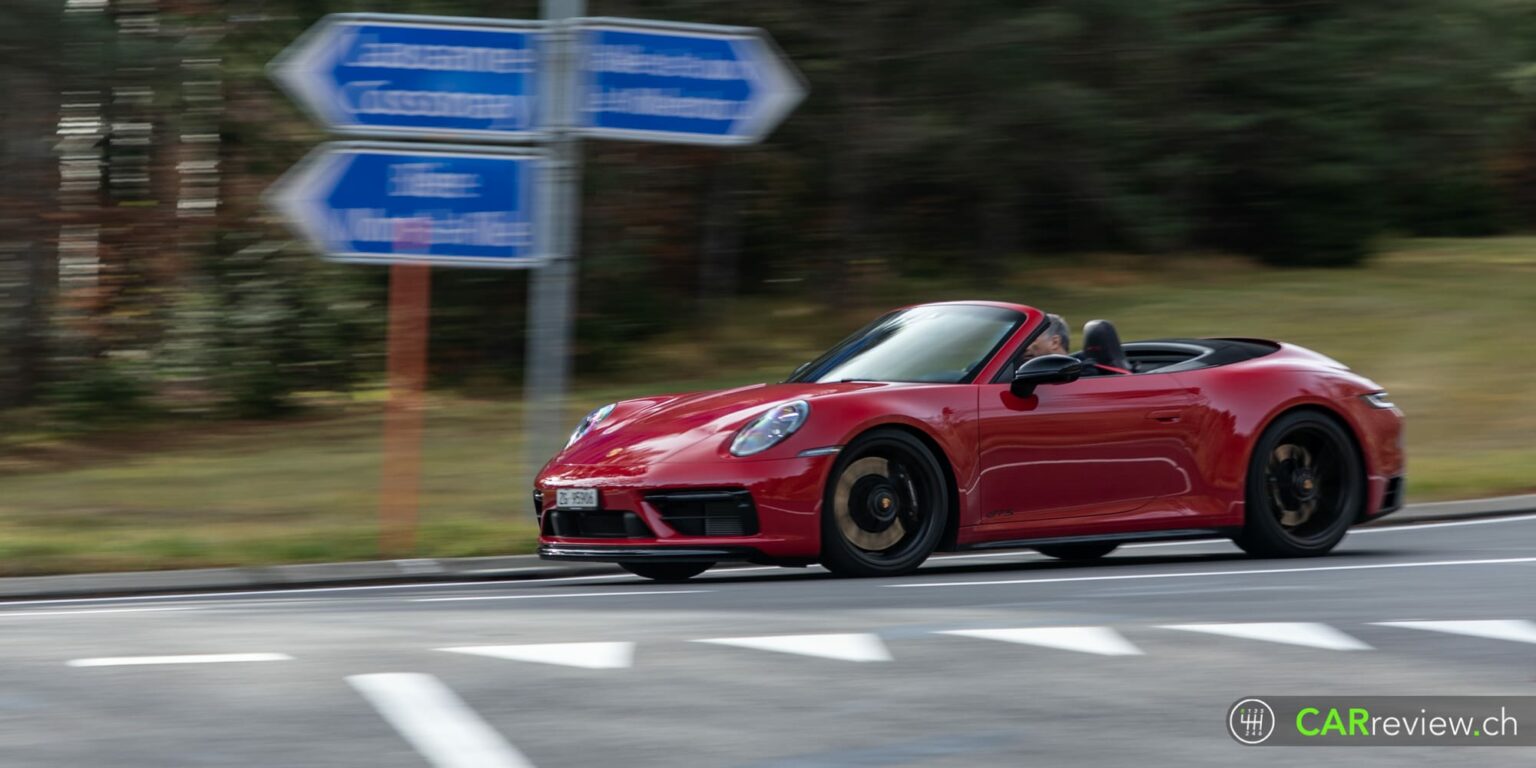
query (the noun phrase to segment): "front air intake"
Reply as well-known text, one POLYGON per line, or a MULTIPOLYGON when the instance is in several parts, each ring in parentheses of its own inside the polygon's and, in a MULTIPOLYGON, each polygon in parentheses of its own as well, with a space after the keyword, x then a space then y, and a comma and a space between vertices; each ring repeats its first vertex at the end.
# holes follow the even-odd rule
POLYGON ((744 490, 707 490, 703 491, 670 491, 647 494, 645 500, 655 508, 665 523, 681 535, 722 537, 756 535, 759 531, 758 519, 751 494, 744 490))
POLYGON ((548 536, 578 538, 627 538, 631 539, 650 538, 654 535, 637 514, 631 511, 613 510, 568 510, 552 509, 543 515, 542 534, 548 536))
POLYGON ((1403 492, 1404 478, 1395 476, 1387 481, 1379 514, 1383 514, 1399 510, 1403 505, 1403 492))

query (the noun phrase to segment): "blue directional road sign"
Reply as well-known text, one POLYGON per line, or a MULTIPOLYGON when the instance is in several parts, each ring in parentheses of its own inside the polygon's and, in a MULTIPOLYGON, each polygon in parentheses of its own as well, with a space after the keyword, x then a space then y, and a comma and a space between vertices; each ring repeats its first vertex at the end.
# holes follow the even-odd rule
POLYGON ((437 137, 493 141, 526 139, 536 135, 540 124, 539 97, 542 26, 532 22, 358 14, 339 14, 326 17, 271 63, 270 74, 290 95, 333 132, 375 137, 437 137))
POLYGON ((806 94, 800 78, 761 30, 740 28, 643 22, 619 19, 587 19, 579 27, 575 123, 582 134, 592 137, 703 144, 746 144, 761 141, 806 94))
POLYGON ((544 258, 540 223, 542 212, 540 178, 543 155, 536 152, 467 147, 357 142, 323 145, 276 184, 270 193, 272 202, 294 229, 329 258, 338 261, 513 268, 537 267, 544 258))

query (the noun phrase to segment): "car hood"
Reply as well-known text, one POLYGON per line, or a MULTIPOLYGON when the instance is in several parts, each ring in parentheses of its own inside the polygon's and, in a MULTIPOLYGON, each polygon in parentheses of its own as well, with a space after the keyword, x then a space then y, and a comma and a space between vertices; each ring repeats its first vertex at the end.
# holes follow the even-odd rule
POLYGON ((556 456, 552 463, 611 466, 635 466, 662 460, 707 460, 724 456, 726 441, 747 422, 774 405, 795 400, 807 400, 814 414, 816 400, 893 384, 850 382, 825 384, 803 383, 757 384, 726 390, 661 396, 624 401, 616 405, 613 413, 586 435, 556 456))

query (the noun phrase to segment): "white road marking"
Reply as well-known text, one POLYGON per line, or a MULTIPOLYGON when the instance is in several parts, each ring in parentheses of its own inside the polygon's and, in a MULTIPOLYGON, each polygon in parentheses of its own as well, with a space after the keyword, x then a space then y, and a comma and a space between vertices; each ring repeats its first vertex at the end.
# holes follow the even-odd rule
MULTIPOLYGON (((1403 532, 1450 527, 1496 524, 1527 521, 1536 521, 1536 514, 1529 515, 1517 515, 1479 519, 1418 524, 1409 523, 1351 528, 1348 532, 1348 536, 1367 534, 1403 532)), ((1232 544, 1229 538, 1203 538, 1180 541, 1164 542, 1144 542, 1125 545, 1121 548, 1142 548, 1218 544, 1232 544)))
POLYGON ((856 662, 881 662, 893 660, 889 652, 877 635, 862 633, 843 634, 816 634, 702 639, 693 642, 746 648, 856 662))
POLYGON ((1035 551, 1024 549, 1010 549, 1001 551, 974 553, 950 554, 941 554, 932 556, 928 562, 968 559, 1006 557, 1032 557, 1036 558, 1047 557, 1035 551))
POLYGON ((1307 622, 1263 622, 1255 623, 1199 624, 1162 625, 1162 628, 1199 633, 1333 650, 1371 650, 1371 646, 1326 624, 1307 622))
POLYGON ((532 763, 507 741, 436 677, 424 674, 402 673, 381 673, 350 676, 346 681, 365 698, 396 731, 436 768, 533 768, 532 763))
POLYGON ((1476 620, 1472 621, 1411 621, 1375 622, 1376 625, 1415 629, 1488 639, 1493 639, 1536 644, 1536 623, 1524 620, 1476 620))
MULTIPOLYGON (((557 577, 545 579, 529 579, 540 583, 599 580, 613 580, 617 579, 634 581, 638 583, 650 583, 647 579, 628 573, 582 576, 557 577)), ((744 572, 767 571, 780 571, 789 570, 784 566, 770 565, 768 566, 755 566, 716 568, 705 572, 704 576, 712 576, 744 572)), ((821 570, 820 566, 813 564, 798 570, 821 570)))
POLYGON ((1350 529, 1349 535, 1372 533, 1397 532, 1450 527, 1495 524, 1536 520, 1536 514, 1526 514, 1466 520, 1419 524, 1407 523, 1350 529))
POLYGON ((0 611, 0 618, 34 617, 87 616, 101 614, 138 613, 159 612, 170 612, 200 610, 201 606, 176 606, 172 607, 105 608, 101 609, 61 610, 53 611, 0 611))
POLYGON ((505 575, 522 572, 547 570, 540 566, 532 566, 530 567, 494 568, 470 569, 461 572, 468 574, 487 575, 505 575))
POLYGON ((220 663, 290 661, 294 658, 284 653, 234 653, 232 654, 217 654, 161 656, 115 657, 87 658, 70 660, 67 665, 73 667, 100 667, 220 663))
POLYGON ((415 598, 414 602, 436 602, 527 599, 544 599, 590 597, 617 597, 706 593, 714 590, 687 590, 641 591, 631 591, 611 592, 498 595, 485 595, 427 598, 415 598))
MULTIPOLYGON (((223 598, 242 598, 264 596, 289 596, 306 594, 353 593, 394 590, 449 589, 498 585, 483 579, 451 582, 429 582, 354 586, 278 588, 158 595, 133 595, 114 597, 97 597, 0 600, 0 617, 28 615, 72 615, 86 611, 53 614, 41 612, 5 612, 5 608, 20 608, 33 606, 93 604, 107 606, 127 603, 204 601, 223 598)), ((1422 524, 1406 524, 1352 529, 1349 535, 1412 531, 1461 526, 1498 524, 1536 520, 1536 514, 1422 524)), ((617 574, 529 579, 530 583, 544 584, 561 582, 622 580, 637 581, 638 577, 626 573, 617 574)), ((1170 542, 1150 542, 1127 544, 1124 548, 1200 545, 1227 542, 1220 538, 1170 542)), ((995 552, 937 556, 936 560, 1028 554, 1027 549, 995 552)), ((709 575, 756 571, 785 570, 778 566, 749 566, 710 570, 709 575)))
POLYGON ((1028 584, 1178 578, 1201 578, 1272 574, 1364 570, 1402 568, 1513 564, 1536 562, 1536 557, 1468 560, 1424 561, 1417 562, 1364 564, 1352 565, 1210 571, 1042 578, 981 581, 916 583, 881 585, 887 588, 912 588, 986 586, 1028 584))
POLYGON ((951 635, 1110 656, 1142 655, 1142 651, 1113 629, 1099 626, 1069 626, 1065 627, 1040 627, 941 631, 937 634, 951 635))
MULTIPOLYGON (((519 580, 538 584, 578 581, 597 581, 628 580, 637 583, 649 583, 649 580, 630 573, 625 573, 579 576, 574 576, 519 580)), ((479 586, 485 586, 494 582, 481 581, 473 583, 479 586)))
MULTIPOLYGON (((1518 515, 1470 520, 1419 524, 1408 523, 1357 528, 1350 528, 1348 536, 1379 533, 1390 533, 1449 527, 1506 523, 1536 520, 1536 514, 1530 515, 1518 515)), ((1229 538, 1202 538, 1188 540, 1164 542, 1145 542, 1122 545, 1121 549, 1167 547, 1220 544, 1233 544, 1229 538)))
POLYGON ((1218 544, 1232 544, 1231 539, 1217 538, 1202 538, 1177 541, 1155 542, 1145 542, 1122 545, 1121 549, 1163 547, 1218 544))
POLYGON ((590 669, 612 669, 632 667, 635 644, 631 642, 581 642, 577 643, 562 643, 438 648, 442 651, 510 660, 568 666, 590 669))

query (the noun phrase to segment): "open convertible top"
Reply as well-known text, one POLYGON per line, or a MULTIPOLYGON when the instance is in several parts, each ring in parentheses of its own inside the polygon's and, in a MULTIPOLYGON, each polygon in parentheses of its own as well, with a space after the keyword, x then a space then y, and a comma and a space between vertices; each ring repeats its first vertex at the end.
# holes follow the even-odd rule
MULTIPOLYGON (((1269 355, 1279 350, 1281 345, 1272 341, 1251 339, 1223 338, 1193 339, 1174 338, 1128 342, 1122 345, 1132 373, 1189 371, 1232 364, 1269 355)), ((1076 356, 1083 357, 1081 352, 1076 356)))

